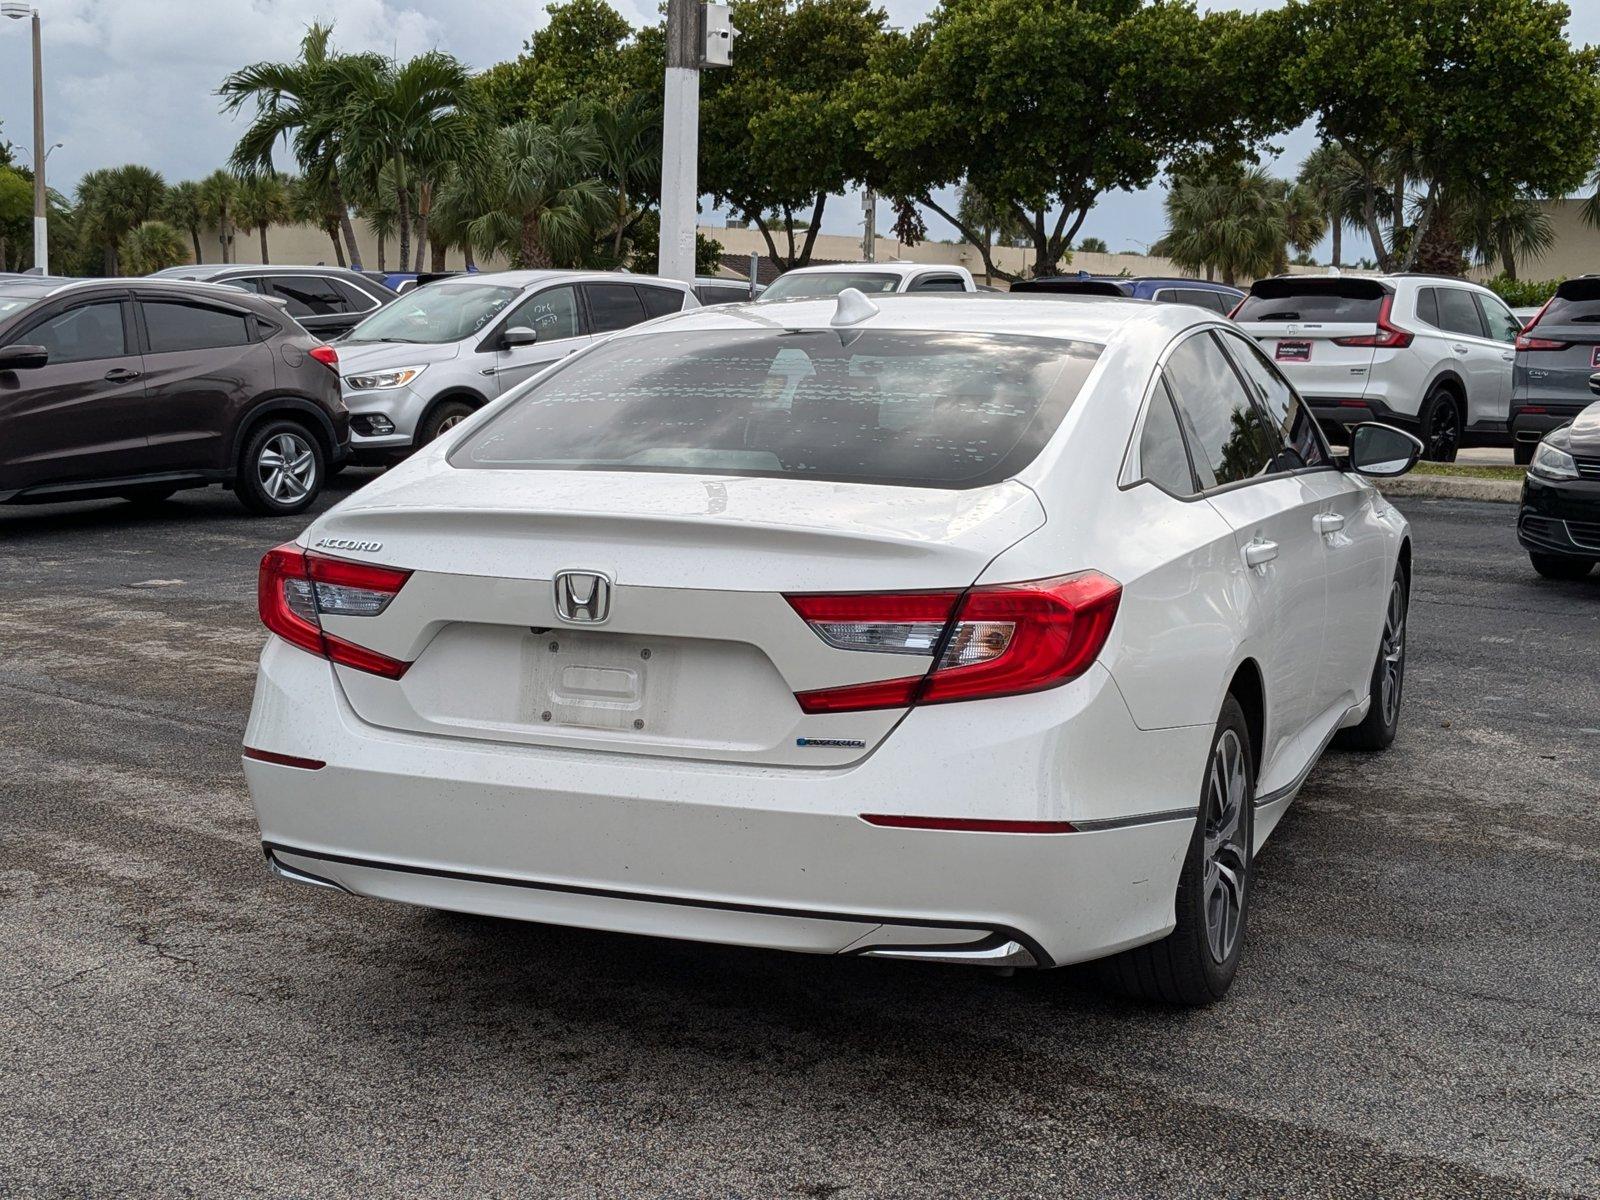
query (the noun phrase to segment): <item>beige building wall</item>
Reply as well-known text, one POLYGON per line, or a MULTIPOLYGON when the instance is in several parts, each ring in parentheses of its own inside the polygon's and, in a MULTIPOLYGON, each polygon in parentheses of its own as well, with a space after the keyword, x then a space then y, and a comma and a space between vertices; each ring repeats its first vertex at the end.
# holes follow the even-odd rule
POLYGON ((1586 224, 1581 218, 1582 200, 1553 200, 1543 202, 1542 206, 1550 217, 1555 236, 1554 245, 1543 254, 1518 262, 1518 277, 1525 280, 1551 280, 1591 273, 1600 273, 1600 231, 1586 224))
MULTIPOLYGON (((280 265, 338 265, 333 243, 324 231, 312 225, 271 226, 268 233, 268 249, 270 262, 280 265)), ((255 230, 236 230, 233 237, 231 263, 256 264, 262 261, 259 232, 255 230)), ((363 268, 376 270, 378 266, 377 241, 358 220, 354 226, 358 245, 361 251, 363 268)), ((207 229, 200 234, 204 261, 208 264, 221 263, 221 247, 217 229, 207 229)), ((386 239, 387 270, 396 272, 409 269, 400 265, 398 241, 393 237, 386 239)), ((447 269, 458 270, 465 267, 464 256, 458 251, 449 251, 446 257, 447 269)), ((505 261, 497 258, 478 262, 482 270, 505 269, 505 261)), ((430 259, 425 255, 425 269, 430 259)))

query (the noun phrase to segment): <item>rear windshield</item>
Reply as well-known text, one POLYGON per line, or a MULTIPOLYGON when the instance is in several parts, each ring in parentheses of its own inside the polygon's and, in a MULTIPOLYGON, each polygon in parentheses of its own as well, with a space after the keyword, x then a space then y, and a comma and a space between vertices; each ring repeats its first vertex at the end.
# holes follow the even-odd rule
POLYGON ((1052 339, 950 332, 738 330, 648 333, 606 343, 536 382, 449 455, 449 463, 459 468, 642 471, 795 478, 956 489, 988 485, 1012 476, 1036 456, 1073 402, 1101 349, 1098 345, 1052 339))
POLYGON ((1577 279, 1567 281, 1561 284, 1538 322, 1540 326, 1568 324, 1600 324, 1600 279, 1577 279))
POLYGON ((1359 280, 1333 280, 1309 282, 1273 279, 1256 282, 1234 319, 1240 322, 1289 321, 1376 324, 1385 290, 1375 282, 1359 280))
POLYGON ((1019 281, 1011 286, 1010 292, 1018 294, 1036 293, 1107 296, 1112 297, 1125 296, 1129 293, 1123 287, 1111 281, 1088 279, 1058 279, 1046 277, 1030 280, 1019 281))
POLYGON ((351 342, 377 341, 388 342, 447 343, 460 341, 481 331, 520 293, 518 288, 473 283, 455 283, 446 281, 411 290, 356 326, 344 340, 351 342))
POLYGON ((864 293, 893 292, 899 281, 898 275, 883 273, 818 272, 814 273, 791 273, 780 277, 763 292, 761 298, 765 300, 833 297, 846 288, 853 288, 864 293))

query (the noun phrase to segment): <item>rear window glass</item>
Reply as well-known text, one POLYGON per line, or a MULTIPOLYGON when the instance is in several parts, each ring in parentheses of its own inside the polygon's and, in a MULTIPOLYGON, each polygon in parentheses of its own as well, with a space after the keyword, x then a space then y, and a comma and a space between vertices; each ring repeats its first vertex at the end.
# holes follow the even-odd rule
POLYGON ((1600 279, 1580 279, 1567 281, 1560 286, 1539 320, 1541 326, 1564 324, 1600 324, 1600 279))
POLYGON ((1384 292, 1374 285, 1295 287, 1286 287, 1278 281, 1271 281, 1273 286, 1256 285, 1245 299, 1234 320, 1242 322, 1260 322, 1283 321, 1340 323, 1376 323, 1384 292))
POLYGON ((1073 402, 1099 353, 1098 345, 1052 339, 950 332, 738 330, 644 334, 607 343, 536 382, 452 453, 449 462, 459 468, 648 471, 796 478, 942 488, 975 488, 1008 479, 1036 456, 1073 402))
POLYGON ((865 293, 893 292, 900 281, 897 275, 881 273, 822 272, 812 273, 793 272, 779 278, 764 291, 762 299, 825 298, 835 296, 848 287, 865 293))

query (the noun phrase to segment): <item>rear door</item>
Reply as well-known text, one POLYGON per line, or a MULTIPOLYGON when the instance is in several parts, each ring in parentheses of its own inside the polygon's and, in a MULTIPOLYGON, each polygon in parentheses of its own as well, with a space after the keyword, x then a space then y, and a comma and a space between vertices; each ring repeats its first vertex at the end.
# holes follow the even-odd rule
POLYGON ((1244 377, 1224 350, 1218 332, 1203 332, 1187 337, 1170 352, 1164 370, 1190 449, 1193 465, 1206 499, 1232 528, 1253 603, 1248 638, 1262 668, 1269 714, 1261 770, 1264 775, 1289 742, 1305 730, 1319 711, 1318 681, 1327 611, 1326 563, 1315 524, 1325 498, 1298 471, 1299 459, 1284 457, 1278 430, 1253 397, 1244 377))
POLYGON ((1438 327, 1447 334, 1446 343, 1467 383, 1468 397, 1468 425, 1486 421, 1503 423, 1507 418, 1514 353, 1512 346, 1492 338, 1474 292, 1466 288, 1439 284, 1431 289, 1435 294, 1439 318, 1438 327))
POLYGON ((493 378, 495 391, 504 392, 521 383, 548 365, 589 345, 592 340, 584 331, 577 290, 573 285, 563 284, 542 289, 518 302, 479 349, 493 356, 491 365, 483 369, 483 374, 493 378), (533 329, 538 335, 538 340, 530 345, 507 347, 500 340, 505 331, 514 328, 533 329))
POLYGON ((134 334, 131 306, 125 297, 103 296, 60 305, 7 338, 8 344, 45 346, 50 360, 44 368, 12 373, 0 391, 0 486, 7 490, 135 475, 147 470, 143 368, 134 334))
POLYGON ((1256 281, 1234 320, 1257 341, 1303 396, 1312 401, 1359 399, 1364 395, 1376 348, 1371 344, 1387 289, 1378 281, 1357 278, 1287 277, 1256 281), (1353 341, 1368 341, 1366 345, 1341 344, 1353 341))
POLYGON ((275 385, 275 368, 270 347, 258 338, 258 326, 248 311, 213 301, 176 296, 144 295, 136 301, 143 333, 146 398, 145 426, 149 442, 149 460, 156 470, 220 470, 229 466, 229 431, 235 427, 236 414, 275 385))
POLYGON ((1514 403, 1519 407, 1540 406, 1562 415, 1574 415, 1593 400, 1587 384, 1591 375, 1600 370, 1600 278, 1583 278, 1564 281, 1518 340, 1514 377, 1514 403))

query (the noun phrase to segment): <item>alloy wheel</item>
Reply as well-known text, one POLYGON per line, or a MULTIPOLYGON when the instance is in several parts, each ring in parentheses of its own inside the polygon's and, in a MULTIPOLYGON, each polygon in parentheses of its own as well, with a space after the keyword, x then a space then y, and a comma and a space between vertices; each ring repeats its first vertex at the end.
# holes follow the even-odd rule
POLYGON ((1386 726, 1392 726, 1397 720, 1403 686, 1406 618, 1405 593, 1401 583, 1397 578, 1392 585, 1382 637, 1381 652, 1382 657, 1380 695, 1382 717, 1386 726))
POLYGON ((299 502, 310 492, 316 481, 316 462, 314 449, 305 437, 284 431, 272 437, 263 445, 258 457, 256 467, 263 491, 275 502, 287 505, 299 502))
POLYGON ((1244 748, 1235 730, 1226 729, 1214 748, 1206 784, 1203 892, 1207 940, 1211 956, 1218 965, 1226 962, 1237 944, 1243 923, 1248 850, 1244 843, 1245 807, 1250 801, 1244 748))
POLYGON ((458 425, 465 420, 468 414, 459 413, 447 416, 439 423, 435 437, 441 436, 458 425))
POLYGON ((1446 399, 1441 398, 1433 407, 1428 436, 1428 457, 1434 461, 1445 461, 1457 448, 1460 437, 1459 423, 1455 406, 1446 399))

